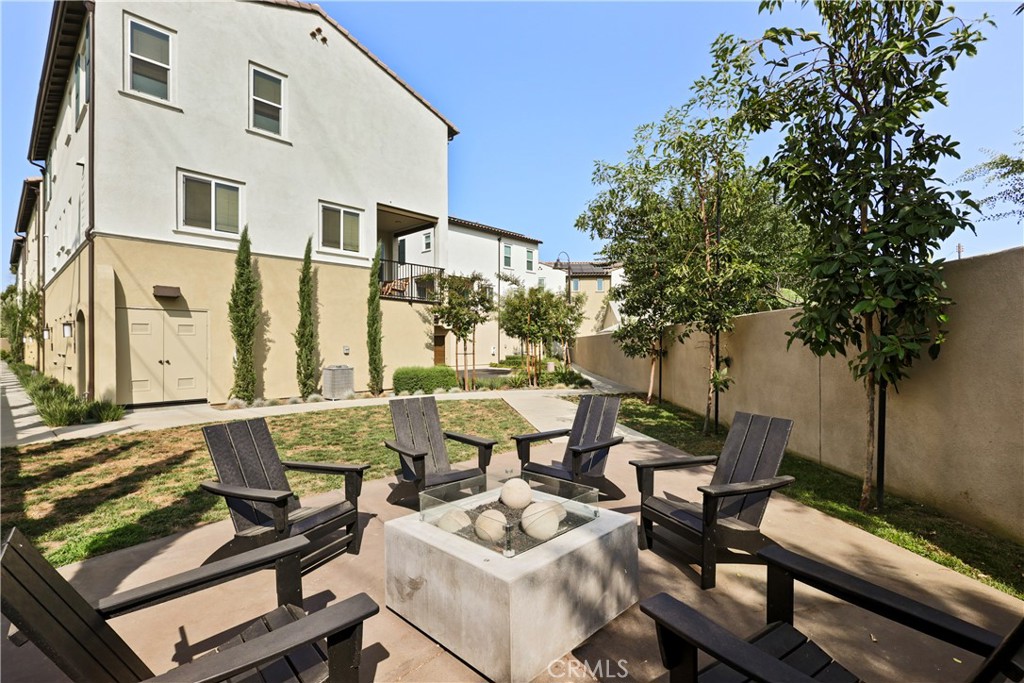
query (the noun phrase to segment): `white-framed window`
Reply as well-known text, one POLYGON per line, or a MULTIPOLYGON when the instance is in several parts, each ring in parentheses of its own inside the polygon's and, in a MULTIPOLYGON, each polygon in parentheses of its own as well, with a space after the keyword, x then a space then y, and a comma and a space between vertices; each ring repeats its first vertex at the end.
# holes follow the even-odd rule
POLYGON ((427 232, 423 234, 423 252, 430 252, 432 249, 432 232, 427 232))
POLYGON ((603 278, 598 278, 596 284, 596 289, 599 293, 604 291, 604 282, 603 278))
POLYGON ((361 212, 349 207, 322 202, 320 202, 320 248, 324 250, 341 252, 360 253, 360 234, 361 212))
POLYGON ((82 50, 76 55, 73 80, 74 94, 74 102, 76 121, 81 117, 84 107, 90 100, 89 67, 91 57, 90 52, 90 25, 87 21, 85 28, 85 33, 83 41, 82 50))
POLYGON ((244 214, 244 185, 238 182, 189 172, 179 172, 179 227, 188 230, 200 230, 232 235, 239 234, 244 214))
POLYGON ((526 249, 526 267, 527 271, 532 272, 534 269, 534 250, 530 249, 526 249))
POLYGON ((284 75, 250 63, 249 68, 250 97, 249 116, 249 128, 279 136, 284 136, 286 131, 286 93, 287 79, 284 75))
POLYGON ((574 292, 578 292, 580 288, 580 282, 579 278, 573 278, 572 281, 572 291, 574 292))
POLYGON ((512 268, 512 249, 511 245, 503 245, 503 266, 506 268, 512 268))
POLYGON ((542 289, 544 289, 546 284, 546 279, 543 277, 539 277, 538 280, 538 286, 542 289))
POLYGON ((133 16, 125 14, 125 25, 124 86, 126 90, 152 98, 169 102, 173 101, 173 47, 174 34, 170 31, 133 16))

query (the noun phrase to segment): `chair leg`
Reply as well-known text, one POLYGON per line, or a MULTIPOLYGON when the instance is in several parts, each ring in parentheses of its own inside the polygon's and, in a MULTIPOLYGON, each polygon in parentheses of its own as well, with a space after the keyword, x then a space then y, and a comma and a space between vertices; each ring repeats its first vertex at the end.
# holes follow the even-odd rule
POLYGON ((653 533, 653 521, 649 519, 641 517, 641 523, 639 543, 639 548, 642 550, 648 550, 653 548, 653 542, 654 538, 653 533))
POLYGON ((705 590, 714 588, 716 584, 716 574, 717 554, 716 545, 711 535, 705 532, 702 542, 701 575, 701 588, 705 590))
POLYGON ((328 652, 328 680, 332 682, 345 683, 358 683, 362 644, 362 633, 363 625, 360 623, 356 625, 332 635, 327 638, 328 652))
POLYGON ((278 605, 293 605, 301 608, 303 604, 300 561, 298 554, 293 554, 281 558, 276 561, 275 566, 278 605))

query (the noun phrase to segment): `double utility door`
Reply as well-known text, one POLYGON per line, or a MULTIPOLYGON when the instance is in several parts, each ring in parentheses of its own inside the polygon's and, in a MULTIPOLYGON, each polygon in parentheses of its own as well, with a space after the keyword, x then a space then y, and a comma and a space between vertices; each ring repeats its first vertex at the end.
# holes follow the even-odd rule
POLYGON ((208 315, 206 311, 155 309, 117 308, 117 352, 118 402, 136 404, 200 400, 206 400, 208 393, 208 315))

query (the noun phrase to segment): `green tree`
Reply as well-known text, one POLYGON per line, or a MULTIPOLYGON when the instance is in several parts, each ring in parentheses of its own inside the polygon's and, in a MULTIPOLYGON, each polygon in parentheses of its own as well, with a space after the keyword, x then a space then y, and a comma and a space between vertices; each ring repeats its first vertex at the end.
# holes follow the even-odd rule
MULTIPOLYGON (((942 260, 932 258, 941 241, 960 228, 971 228, 968 211, 978 208, 966 192, 950 193, 933 171, 941 158, 958 155, 955 140, 926 130, 921 116, 948 99, 943 78, 962 55, 972 56, 982 38, 978 22, 964 22, 939 2, 874 3, 814 2, 823 31, 772 27, 756 41, 742 41, 726 35, 715 41, 716 76, 747 78, 738 118, 756 132, 778 127, 784 138, 766 170, 780 183, 798 218, 812 228, 804 259, 810 277, 805 301, 795 317, 789 343, 801 342, 818 355, 855 353, 849 362, 853 376, 865 383, 867 428, 861 508, 870 506, 875 448, 876 399, 880 384, 897 386, 925 347, 934 358, 946 337, 946 306, 951 302, 943 296, 942 260)), ((774 11, 782 1, 771 0, 760 7, 774 11)))
POLYGON ((261 320, 260 286, 251 255, 251 244, 246 225, 241 235, 235 261, 235 274, 228 304, 229 323, 235 347, 233 363, 234 381, 230 394, 234 397, 246 401, 251 401, 255 398, 257 381, 255 365, 255 348, 257 328, 261 320))
MULTIPOLYGON (((995 220, 1007 217, 1016 217, 1018 224, 1024 220, 1024 155, 1014 156, 1010 154, 989 152, 989 160, 969 169, 961 179, 967 181, 983 178, 986 185, 997 184, 1003 188, 995 194, 981 199, 979 203, 980 207, 989 207, 1007 204, 1012 208, 983 216, 980 220, 995 220)), ((1019 138, 1015 145, 1024 152, 1024 128, 1017 130, 1019 138)))
POLYGON ((369 289, 367 301, 367 346, 369 361, 369 373, 370 377, 368 388, 372 395, 377 396, 383 394, 384 368, 382 353, 382 321, 383 317, 380 299, 380 291, 381 245, 378 243, 370 271, 369 289))
MULTIPOLYGON (((470 338, 473 345, 472 357, 473 373, 471 377, 469 363, 463 369, 463 386, 467 389, 475 388, 475 371, 476 357, 475 332, 477 326, 486 322, 495 308, 493 295, 489 284, 481 273, 474 272, 467 276, 450 274, 444 274, 439 277, 437 284, 437 303, 431 306, 430 310, 440 324, 448 328, 456 339, 456 351, 459 340, 463 345, 463 356, 465 357, 470 338)), ((456 374, 459 370, 458 353, 456 353, 456 374)))
POLYGON ((317 392, 319 384, 321 367, 318 333, 318 320, 314 287, 314 275, 311 259, 311 238, 308 238, 299 277, 298 302, 299 320, 293 336, 296 347, 296 375, 300 396, 306 397, 317 392))
POLYGON ((540 364, 544 353, 545 343, 559 338, 559 324, 558 317, 564 310, 564 300, 553 292, 539 287, 526 288, 513 278, 502 276, 512 287, 501 303, 501 327, 509 336, 519 339, 523 344, 525 351, 525 367, 531 386, 540 386, 540 364))
POLYGON ((553 327, 552 331, 555 339, 562 345, 563 353, 563 359, 566 369, 570 368, 572 360, 570 350, 572 344, 579 332, 584 320, 585 314, 586 294, 578 293, 568 298, 554 296, 553 327))
POLYGON ((25 337, 35 340, 41 339, 40 298, 38 290, 33 287, 20 291, 13 284, 8 286, 0 296, 0 336, 9 340, 12 357, 19 362, 25 362, 25 337))

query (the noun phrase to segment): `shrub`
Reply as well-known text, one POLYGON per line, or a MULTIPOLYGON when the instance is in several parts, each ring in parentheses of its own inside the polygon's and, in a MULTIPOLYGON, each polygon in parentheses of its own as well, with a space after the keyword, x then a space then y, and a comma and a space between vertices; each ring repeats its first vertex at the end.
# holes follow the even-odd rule
POLYGON ((510 388, 517 389, 525 388, 528 384, 528 378, 524 371, 518 371, 510 374, 508 378, 508 385, 510 388))
POLYGON ((239 409, 248 407, 248 403, 244 400, 239 398, 230 398, 225 405, 227 409, 239 409))
POLYGON ((96 401, 89 404, 88 414, 90 418, 102 422, 110 422, 117 421, 123 418, 125 413, 124 407, 108 401, 96 401))
POLYGON ((256 408, 260 408, 265 406, 268 404, 266 400, 261 397, 257 397, 252 400, 250 407, 256 408))
POLYGON ((438 389, 450 389, 458 385, 455 369, 446 366, 434 366, 430 367, 411 367, 397 368, 393 375, 393 388, 395 392, 403 392, 414 393, 418 391, 424 393, 433 393, 438 389))
POLYGON ((35 401, 36 408, 45 423, 49 426, 57 427, 83 423, 89 411, 89 403, 75 396, 68 397, 63 391, 40 396, 35 401))
POLYGON ((319 394, 314 393, 306 397, 306 402, 310 403, 314 403, 323 402, 324 400, 323 396, 319 394))
POLYGON ((289 397, 286 402, 287 405, 297 405, 303 403, 303 399, 300 397, 289 397))

